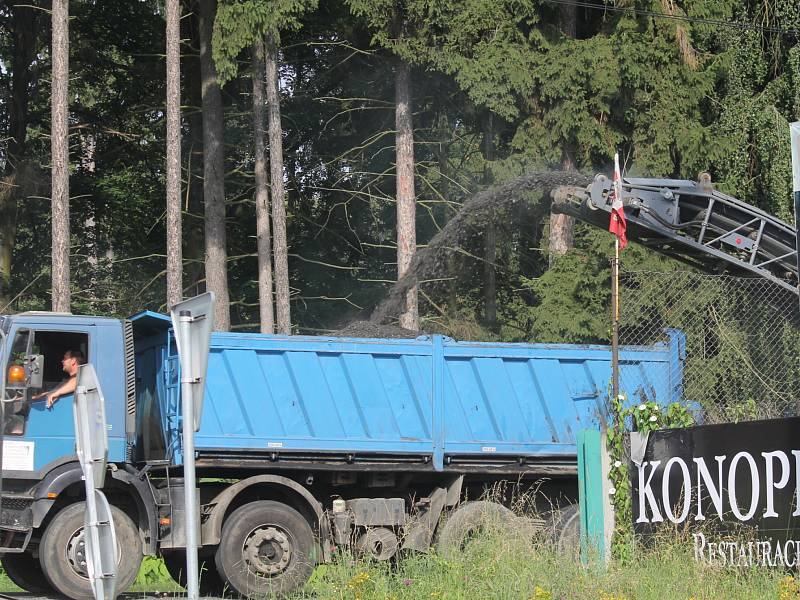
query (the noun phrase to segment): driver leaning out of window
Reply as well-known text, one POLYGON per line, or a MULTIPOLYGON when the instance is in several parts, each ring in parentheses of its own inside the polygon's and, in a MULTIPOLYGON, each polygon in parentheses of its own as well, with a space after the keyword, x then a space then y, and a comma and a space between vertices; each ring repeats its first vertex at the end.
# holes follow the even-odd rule
POLYGON ((33 402, 34 401, 47 397, 46 407, 50 409, 60 397, 74 393, 76 389, 78 366, 85 364, 86 360, 82 352, 79 350, 66 350, 62 362, 62 370, 69 375, 69 378, 52 390, 48 392, 43 392, 32 397, 33 402))

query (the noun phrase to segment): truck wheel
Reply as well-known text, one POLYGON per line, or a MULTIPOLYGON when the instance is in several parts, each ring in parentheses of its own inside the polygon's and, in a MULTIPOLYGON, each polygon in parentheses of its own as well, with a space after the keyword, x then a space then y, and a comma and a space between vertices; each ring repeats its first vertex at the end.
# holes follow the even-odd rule
MULTIPOLYGON (((198 587, 199 591, 202 596, 211 596, 222 597, 225 589, 225 582, 219 574, 213 557, 198 557, 199 569, 200 574, 198 587)), ((171 552, 163 554, 163 557, 166 568, 170 575, 181 587, 186 588, 187 583, 186 570, 186 556, 184 552, 171 552)))
POLYGON ((225 522, 215 558, 218 571, 234 590, 242 595, 261 598, 288 594, 302 587, 310 577, 314 566, 312 555, 314 544, 314 534, 307 520, 293 508, 276 501, 255 501, 237 508, 225 522))
POLYGON ((3 569, 8 577, 15 585, 28 592, 34 595, 41 596, 47 596, 53 593, 53 589, 48 583, 44 576, 39 560, 26 553, 5 553, 0 559, 3 569))
POLYGON ((553 540, 558 553, 567 556, 577 557, 580 553, 580 513, 578 504, 571 504, 560 510, 555 510, 551 515, 548 529, 552 532, 553 540))
POLYGON ((444 556, 453 556, 463 551, 467 544, 475 535, 492 528, 497 528, 504 532, 512 533, 515 515, 510 509, 498 503, 489 501, 474 501, 461 504, 445 522, 438 536, 436 547, 437 551, 444 556))
MULTIPOLYGON (((47 527, 41 540, 39 548, 40 561, 46 579, 57 592, 74 600, 93 599, 93 593, 86 570, 84 531, 84 522, 85 502, 78 502, 67 507, 57 513, 47 527)), ((123 511, 115 506, 111 506, 119 554, 117 566, 116 594, 124 593, 136 578, 142 559, 141 542, 136 525, 123 511)))

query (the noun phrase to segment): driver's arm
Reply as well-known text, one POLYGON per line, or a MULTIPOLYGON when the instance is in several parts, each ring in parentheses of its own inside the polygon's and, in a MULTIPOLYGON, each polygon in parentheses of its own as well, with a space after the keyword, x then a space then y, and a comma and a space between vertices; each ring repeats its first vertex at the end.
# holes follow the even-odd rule
POLYGON ((51 408, 58 398, 62 396, 74 393, 77 383, 77 376, 73 376, 61 384, 50 392, 43 392, 32 397, 32 400, 38 400, 47 396, 46 408, 51 408))

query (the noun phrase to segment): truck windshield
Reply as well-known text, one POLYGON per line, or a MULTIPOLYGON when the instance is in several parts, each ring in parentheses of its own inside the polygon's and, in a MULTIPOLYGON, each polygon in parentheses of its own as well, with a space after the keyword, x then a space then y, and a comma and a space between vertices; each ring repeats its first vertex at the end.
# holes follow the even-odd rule
MULTIPOLYGON (((26 419, 30 407, 26 400, 26 391, 24 386, 10 384, 6 380, 3 396, 4 409, 3 414, 3 431, 5 435, 24 435, 26 419)), ((30 331, 26 330, 18 330, 13 341, 6 341, 10 346, 8 353, 3 352, 3 359, 0 363, 4 370, 4 375, 7 374, 8 368, 15 364, 22 365, 29 351, 30 331)))
MULTIPOLYGON (((8 334, 10 329, 11 322, 9 317, 4 315, 0 315, 0 365, 3 365, 6 355, 6 348, 8 334)), ((4 382, 5 378, 3 377, 0 381, 4 382)), ((4 390, 0 388, 0 392, 1 394, 4 390)))

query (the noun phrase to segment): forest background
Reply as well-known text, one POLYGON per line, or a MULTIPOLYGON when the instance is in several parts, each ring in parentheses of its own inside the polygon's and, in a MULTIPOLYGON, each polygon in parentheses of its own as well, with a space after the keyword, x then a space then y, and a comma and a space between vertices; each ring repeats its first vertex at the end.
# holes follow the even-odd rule
MULTIPOLYGON (((267 261, 276 276, 274 300, 290 306, 282 328, 297 333, 328 333, 369 315, 398 275, 398 200, 411 209, 412 243, 424 246, 477 192, 541 170, 608 172, 614 152, 620 151, 626 175, 689 178, 707 170, 718 188, 791 222, 791 166, 787 122, 800 119, 800 6, 795 0, 622 0, 618 2, 551 0, 230 0, 180 2, 182 289, 186 297, 206 288, 208 206, 221 206, 231 330, 260 329, 256 203, 271 203, 274 234, 276 200, 285 210, 288 288, 278 288, 279 260, 267 261), (221 116, 224 169, 204 169, 209 123, 221 116), (280 112, 278 138, 270 135, 262 156, 253 132, 278 101, 280 112), (257 157, 267 156, 274 167, 269 197, 258 196, 257 157), (216 117, 204 100, 203 84, 222 84, 216 117), (402 129, 413 131, 413 170, 404 169, 402 129), (266 97, 260 102, 253 79, 264 82, 259 46, 267 54, 266 97), (213 72, 201 64, 202 48, 215 59, 213 72), (270 105, 270 77, 280 92, 270 105)), ((164 311, 167 305, 166 256, 166 84, 164 3, 152 0, 113 2, 69 1, 69 158, 71 311, 123 316, 145 309, 164 311)), ((469 223, 470 233, 434 279, 420 282, 418 330, 444 332, 459 338, 550 341, 607 341, 611 235, 539 209, 543 191, 532 190, 511 208, 469 223)), ((3 312, 51 308, 51 32, 50 1, 0 2, 0 305, 3 312)), ((622 256, 628 269, 676 270, 670 262, 634 244, 622 256)), ((282 251, 273 236, 272 252, 282 251)))

